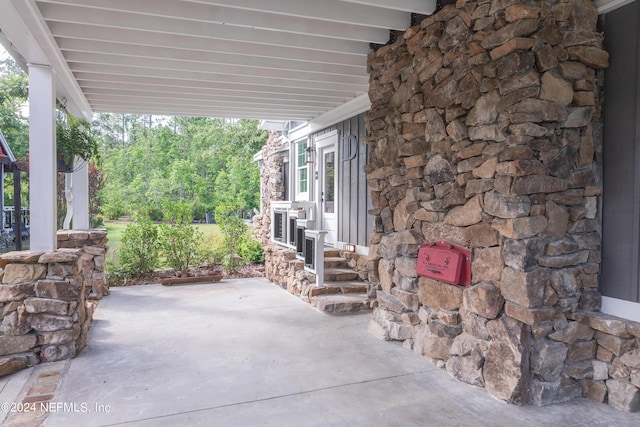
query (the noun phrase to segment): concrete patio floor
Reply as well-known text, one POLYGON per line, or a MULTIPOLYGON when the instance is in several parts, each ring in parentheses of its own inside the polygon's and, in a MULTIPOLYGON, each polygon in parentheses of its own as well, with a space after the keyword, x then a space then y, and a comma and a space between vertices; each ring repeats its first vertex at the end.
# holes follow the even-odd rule
MULTIPOLYGON (((76 359, 56 364, 61 373, 59 384, 51 402, 76 404, 76 411, 50 412, 44 426, 311 426, 339 425, 344 426, 553 426, 640 426, 640 414, 621 413, 607 406, 584 399, 543 408, 532 406, 518 407, 496 400, 484 391, 455 381, 442 369, 396 344, 382 342, 365 332, 369 314, 331 316, 322 313, 263 279, 240 279, 211 284, 165 287, 157 285, 112 289, 112 294, 100 302, 85 350, 76 359)), ((28 383, 39 370, 48 369, 44 363, 30 373, 15 373, 13 384, 5 385, 5 398, 17 382, 28 383)))

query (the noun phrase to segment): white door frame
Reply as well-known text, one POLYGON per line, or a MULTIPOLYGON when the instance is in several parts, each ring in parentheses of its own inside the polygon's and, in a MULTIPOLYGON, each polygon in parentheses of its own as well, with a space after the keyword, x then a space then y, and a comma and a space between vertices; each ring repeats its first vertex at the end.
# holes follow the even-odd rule
POLYGON ((324 168, 324 154, 327 147, 335 152, 335 160, 334 193, 335 197, 334 204, 335 228, 332 233, 327 233, 325 240, 326 244, 332 245, 338 248, 338 241, 337 234, 340 222, 339 209, 338 184, 338 131, 336 130, 318 136, 314 138, 315 147, 317 151, 316 162, 316 187, 315 191, 316 199, 316 206, 318 218, 317 228, 323 229, 323 223, 325 219, 323 196, 324 178, 323 174, 324 168))

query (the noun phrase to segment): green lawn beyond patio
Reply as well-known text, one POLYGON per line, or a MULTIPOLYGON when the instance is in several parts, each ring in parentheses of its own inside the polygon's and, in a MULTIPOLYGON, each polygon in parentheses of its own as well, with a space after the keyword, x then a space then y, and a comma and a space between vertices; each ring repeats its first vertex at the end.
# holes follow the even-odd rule
MULTIPOLYGON (((128 223, 127 222, 113 221, 108 221, 104 223, 108 233, 108 241, 109 251, 113 253, 120 248, 123 233, 128 223)), ((211 234, 211 235, 220 233, 218 224, 194 224, 205 236, 211 234)))

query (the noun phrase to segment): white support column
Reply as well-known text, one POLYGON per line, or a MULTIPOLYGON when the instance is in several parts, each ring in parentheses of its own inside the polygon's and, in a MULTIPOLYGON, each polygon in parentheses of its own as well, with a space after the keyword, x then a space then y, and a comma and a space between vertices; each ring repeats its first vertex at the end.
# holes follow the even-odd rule
POLYGON ((29 140, 30 162, 30 198, 29 203, 31 219, 30 238, 30 251, 54 251, 57 247, 56 233, 57 229, 56 218, 57 213, 56 198, 56 175, 57 171, 56 160, 55 119, 55 85, 53 72, 50 67, 41 65, 29 64, 29 140))
POLYGON ((75 230, 88 230, 90 227, 89 202, 89 183, 88 162, 82 159, 76 159, 72 176, 72 187, 73 207, 72 228, 75 230))

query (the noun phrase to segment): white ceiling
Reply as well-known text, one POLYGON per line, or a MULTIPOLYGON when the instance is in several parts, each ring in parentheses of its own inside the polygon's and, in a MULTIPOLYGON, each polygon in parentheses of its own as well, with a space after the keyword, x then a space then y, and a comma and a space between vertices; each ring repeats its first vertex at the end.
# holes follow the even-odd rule
POLYGON ((389 40, 390 30, 404 30, 410 25, 411 13, 430 14, 434 11, 436 0, 0 0, 0 38, 15 56, 21 56, 25 62, 51 65, 56 72, 59 98, 66 98, 73 113, 87 116, 94 112, 110 112, 310 120, 327 113, 346 103, 363 102, 368 88, 366 57, 370 50, 370 43, 384 44, 389 40))

